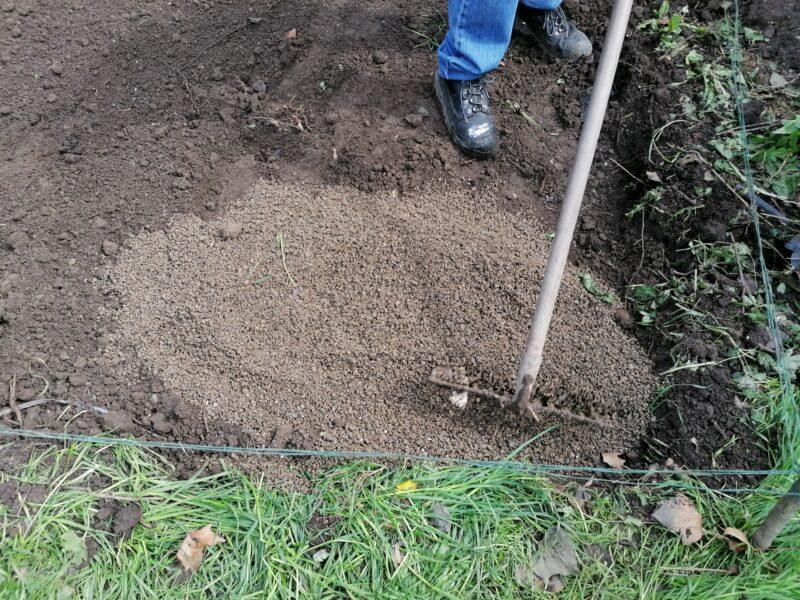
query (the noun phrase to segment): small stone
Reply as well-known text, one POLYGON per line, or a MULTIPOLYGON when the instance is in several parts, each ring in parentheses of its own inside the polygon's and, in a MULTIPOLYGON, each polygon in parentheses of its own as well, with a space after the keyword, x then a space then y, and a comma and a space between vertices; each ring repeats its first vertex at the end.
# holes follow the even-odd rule
POLYGON ((101 249, 103 253, 107 256, 112 256, 116 255, 119 250, 119 245, 111 240, 106 240, 102 242, 101 249))
POLYGON ((408 125, 415 128, 420 126, 423 121, 423 117, 416 113, 411 113, 406 115, 404 119, 408 125))
POLYGON ((150 163, 148 159, 143 157, 139 161, 139 166, 145 168, 150 166, 150 163))
POLYGON ((251 89, 256 93, 265 93, 267 88, 265 81, 258 79, 251 82, 251 89))
POLYGON ((30 113, 28 117, 29 125, 34 126, 39 123, 41 119, 41 115, 37 113, 30 113))
POLYGON ((628 310, 621 306, 617 306, 613 311, 613 315, 616 322, 624 329, 629 330, 634 328, 635 322, 628 310))
POLYGON ((172 41, 176 43, 179 43, 181 40, 181 34, 178 32, 174 32, 171 37, 172 41))
POLYGON ((430 114, 427 108, 423 106, 421 106, 416 109, 415 113, 421 116, 421 117, 426 118, 430 116, 430 114))
POLYGON ((51 66, 51 70, 54 75, 59 76, 63 75, 64 71, 64 67, 62 63, 58 61, 54 61, 51 66))
POLYGON ((170 129, 167 125, 156 128, 153 133, 153 134, 156 139, 160 139, 164 137, 168 134, 170 129))
POLYGON ((89 39, 85 37, 81 37, 80 39, 79 37, 79 44, 83 47, 87 47, 90 45, 90 41, 89 39))
POLYGON ((212 71, 211 79, 215 81, 221 81, 224 77, 224 75, 219 66, 212 71))
POLYGON ((12 114, 13 110, 10 106, 4 105, 0 107, 0 116, 8 116, 8 115, 12 114))
POLYGON ((110 411, 102 415, 101 419, 103 427, 107 431, 113 431, 117 433, 130 433, 136 428, 130 415, 124 411, 110 411))
POLYGON ((230 107, 226 107, 219 111, 219 115, 222 121, 227 124, 235 124, 236 122, 234 109, 230 107))
POLYGON ((13 11, 15 6, 14 2, 10 0, 6 0, 0 5, 0 9, 4 12, 11 12, 13 11))
POLYGON ((29 243, 30 239, 26 233, 22 231, 18 230, 13 232, 9 235, 7 239, 7 243, 10 248, 15 251, 21 249, 29 243))
POLYGON ((22 33, 22 31, 20 27, 16 25, 12 27, 11 31, 11 35, 13 38, 17 38, 21 37, 22 33))
POLYGON ((381 65, 387 63, 388 59, 388 54, 381 50, 377 50, 372 53, 372 58, 375 64, 381 65))
POLYGON ((57 97, 55 93, 51 93, 46 97, 46 101, 49 103, 52 103, 56 101, 57 99, 57 97))
POLYGON ((326 123, 330 125, 332 125, 338 122, 339 118, 339 116, 337 112, 331 111, 326 114, 325 119, 326 123))
POLYGON ((73 367, 78 371, 82 370, 87 367, 88 362, 86 358, 84 357, 78 357, 75 361, 73 367))

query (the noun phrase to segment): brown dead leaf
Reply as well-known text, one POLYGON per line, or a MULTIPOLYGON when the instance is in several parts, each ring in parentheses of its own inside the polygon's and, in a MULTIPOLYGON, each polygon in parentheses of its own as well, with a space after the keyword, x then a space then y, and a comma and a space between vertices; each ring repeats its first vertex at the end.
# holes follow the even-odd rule
POLYGON ((226 542, 224 538, 214 533, 210 524, 202 528, 188 533, 186 537, 181 544, 177 553, 177 557, 184 570, 191 573, 195 572, 199 567, 203 557, 204 548, 226 542))
POLYGON ((654 171, 646 171, 646 175, 647 179, 653 182, 659 183, 663 183, 658 173, 654 171))
POLYGON ((723 537, 732 551, 738 553, 745 551, 750 545, 747 535, 742 531, 736 528, 726 527, 723 532, 723 537))
POLYGON ((586 488, 580 487, 575 491, 574 496, 570 497, 571 502, 582 514, 588 514, 589 512, 587 504, 591 499, 591 494, 586 488))
POLYGON ((681 540, 684 545, 688 545, 698 542, 702 537, 703 533, 701 516, 692 501, 683 494, 678 493, 675 498, 662 502, 653 513, 652 517, 671 532, 680 534, 681 540))
POLYGON ((539 548, 537 556, 531 558, 529 563, 516 566, 514 570, 515 581, 524 587, 537 587, 545 589, 550 592, 560 591, 564 587, 563 576, 568 576, 580 572, 577 556, 574 546, 568 534, 557 525, 547 530, 539 548))
POLYGON ((619 452, 606 452, 601 454, 602 461, 610 467, 616 469, 622 469, 624 464, 626 461, 621 456, 619 452))
POLYGON ((290 30, 285 34, 285 38, 290 40, 298 38, 297 37, 297 32, 296 28, 294 28, 290 30))
POLYGON ((391 559, 395 566, 399 568, 405 560, 406 554, 402 552, 403 545, 400 543, 395 543, 392 548, 391 559))

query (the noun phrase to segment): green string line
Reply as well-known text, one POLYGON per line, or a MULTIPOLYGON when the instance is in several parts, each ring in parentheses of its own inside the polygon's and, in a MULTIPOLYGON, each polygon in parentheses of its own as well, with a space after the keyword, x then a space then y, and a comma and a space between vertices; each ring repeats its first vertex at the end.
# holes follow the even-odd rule
MULTIPOLYGON (((797 410, 793 385, 786 362, 785 353, 777 321, 772 283, 766 263, 763 248, 760 219, 756 202, 756 194, 753 174, 751 166, 751 153, 743 107, 746 91, 742 85, 741 66, 740 23, 740 9, 738 0, 734 0, 734 31, 730 41, 730 54, 732 84, 738 121, 746 188, 746 196, 749 201, 749 210, 754 229, 760 273, 763 287, 768 327, 775 351, 776 367, 781 389, 782 403, 786 412, 793 415, 791 422, 785 424, 784 433, 787 437, 785 445, 797 451, 797 437, 799 426, 796 414, 797 410)), ((794 465, 797 461, 797 457, 795 453, 789 459, 794 465)))
POLYGON ((396 452, 328 450, 310 450, 289 448, 249 447, 141 440, 133 438, 125 438, 0 428, 0 435, 8 437, 19 437, 57 441, 90 443, 99 445, 132 447, 167 450, 260 455, 265 456, 363 460, 403 461, 408 460, 422 462, 463 465, 485 468, 501 468, 524 472, 554 474, 563 473, 580 473, 624 475, 690 475, 698 477, 716 477, 726 475, 800 475, 800 469, 771 470, 721 469, 627 469, 621 470, 608 467, 544 464, 504 460, 474 460, 442 457, 431 455, 414 455, 396 452))

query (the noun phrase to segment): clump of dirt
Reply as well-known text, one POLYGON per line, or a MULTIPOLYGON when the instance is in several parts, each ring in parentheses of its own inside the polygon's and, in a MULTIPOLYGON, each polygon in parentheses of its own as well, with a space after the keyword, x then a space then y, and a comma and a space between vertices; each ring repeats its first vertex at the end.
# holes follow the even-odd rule
POLYGON ((566 276, 538 392, 545 403, 612 422, 611 430, 548 418, 539 425, 503 413, 487 401, 461 413, 425 378, 435 365, 462 365, 472 373, 511 382, 547 257, 548 239, 542 226, 498 209, 492 195, 432 191, 399 197, 388 192, 370 195, 350 188, 301 186, 261 182, 221 220, 205 222, 190 214, 176 218, 168 229, 137 236, 108 274, 121 300, 106 358, 118 371, 144 362, 197 411, 192 418, 236 424, 258 444, 269 445, 279 425, 285 444, 316 449, 379 450, 458 457, 498 458, 554 423, 559 427, 530 447, 529 455, 554 463, 590 462, 600 451, 632 449, 648 422, 647 401, 656 384, 645 352, 613 321, 612 308, 586 293, 572 269, 566 276))

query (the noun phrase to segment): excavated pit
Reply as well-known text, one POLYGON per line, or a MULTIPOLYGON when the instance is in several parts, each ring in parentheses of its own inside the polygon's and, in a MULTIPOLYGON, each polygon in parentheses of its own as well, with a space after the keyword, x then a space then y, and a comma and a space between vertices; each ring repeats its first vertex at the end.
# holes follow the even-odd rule
POLYGON ((647 354, 613 320, 611 307, 584 291, 573 268, 567 271, 552 328, 537 394, 544 403, 612 422, 610 431, 549 417, 538 423, 519 420, 487 401, 474 400, 464 413, 449 404, 447 394, 426 381, 434 365, 456 365, 492 383, 512 382, 547 256, 549 239, 542 227, 498 208, 500 201, 490 195, 445 191, 403 195, 362 193, 349 188, 294 186, 263 181, 232 205, 222 221, 205 222, 194 216, 178 216, 163 230, 134 236, 109 273, 110 285, 122 302, 112 315, 117 327, 106 349, 105 361, 122 374, 145 366, 191 406, 197 419, 237 424, 260 445, 269 445, 278 426, 290 426, 288 445, 301 448, 393 451, 464 458, 500 458, 544 429, 557 425, 522 454, 541 462, 569 464, 594 462, 602 451, 625 451, 635 446, 650 417, 646 405, 656 383, 647 354))

